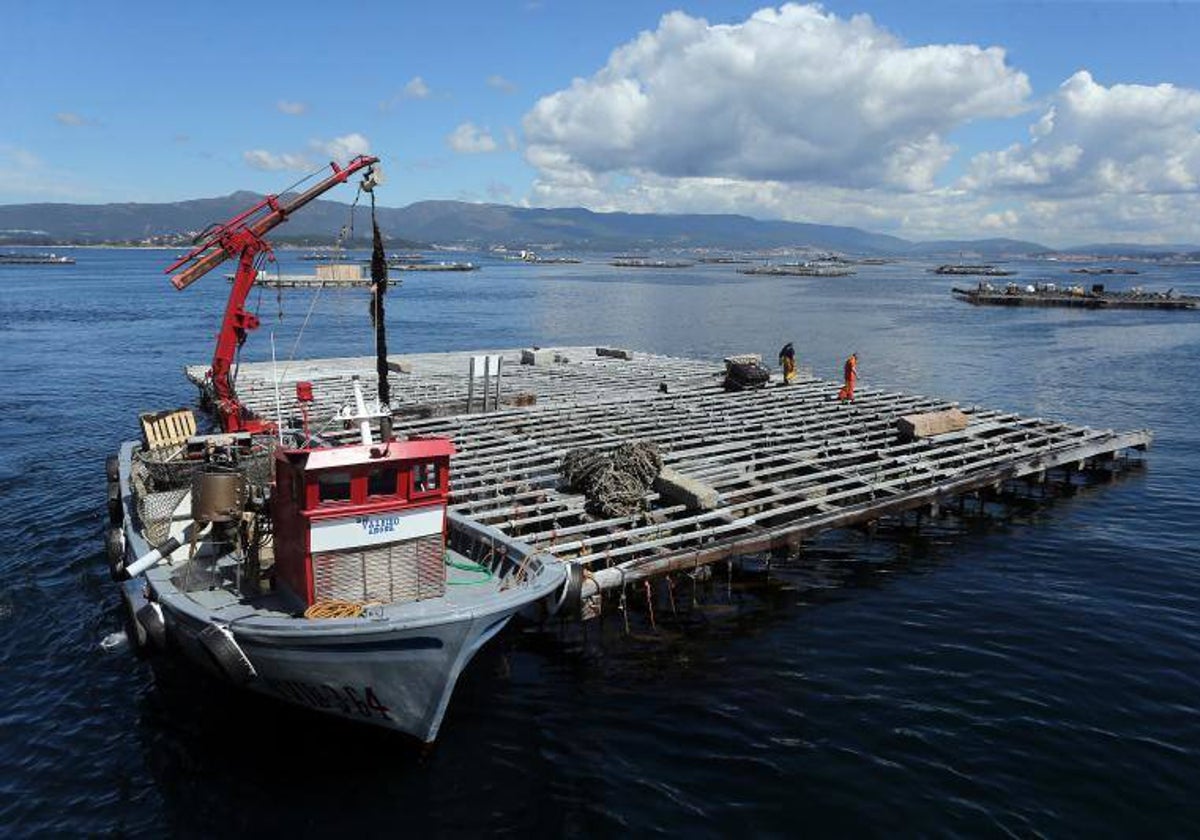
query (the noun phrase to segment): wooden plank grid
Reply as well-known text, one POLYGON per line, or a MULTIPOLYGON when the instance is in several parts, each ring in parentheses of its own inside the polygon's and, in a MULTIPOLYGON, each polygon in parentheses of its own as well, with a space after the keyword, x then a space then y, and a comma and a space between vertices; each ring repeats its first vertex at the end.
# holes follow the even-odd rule
MULTIPOLYGON (((588 565, 593 571, 584 592, 790 542, 800 537, 949 499, 1003 482, 1149 445, 1149 431, 1113 432, 979 408, 962 408, 971 421, 966 429, 923 440, 902 441, 895 428, 901 415, 950 409, 955 404, 923 396, 860 388, 854 403, 839 403, 835 396, 840 384, 809 377, 793 385, 730 393, 721 389, 722 363, 638 354, 630 361, 595 357, 593 348, 555 348, 569 362, 543 366, 520 365, 520 351, 504 351, 504 394, 534 394, 535 405, 480 414, 460 414, 411 419, 415 408, 450 410, 465 398, 469 353, 405 356, 413 373, 392 375, 398 434, 452 436, 459 450, 452 463, 452 507, 559 558, 588 565), (653 441, 668 466, 714 487, 722 500, 714 511, 690 511, 647 492, 645 512, 602 520, 585 512, 585 499, 561 486, 561 458, 574 447, 611 445, 624 440, 653 441)), ((352 397, 350 376, 357 372, 369 394, 374 390, 374 359, 315 360, 290 366, 281 389, 289 407, 294 401, 294 381, 304 379, 314 382, 316 428, 352 397)), ((270 418, 275 410, 270 364, 243 365, 238 378, 239 392, 249 408, 270 418)), ((188 377, 202 385, 204 367, 193 367, 188 377)), ((352 433, 332 429, 333 437, 349 439, 352 433)))

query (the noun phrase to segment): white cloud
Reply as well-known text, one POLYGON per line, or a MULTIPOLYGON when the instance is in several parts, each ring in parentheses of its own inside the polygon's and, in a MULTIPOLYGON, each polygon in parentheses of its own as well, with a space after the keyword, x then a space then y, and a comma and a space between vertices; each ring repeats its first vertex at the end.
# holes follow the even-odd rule
POLYGON ((365 136, 359 133, 351 133, 325 141, 315 140, 310 144, 312 148, 340 163, 345 163, 358 156, 369 154, 371 149, 370 142, 365 136))
POLYGON ((1020 216, 1013 210, 1009 209, 1001 211, 986 213, 979 220, 979 230, 991 233, 1012 231, 1017 228, 1020 222, 1020 216))
POLYGON ((75 173, 55 166, 38 155, 22 147, 0 143, 0 203, 44 202, 48 200, 67 201, 96 201, 100 194, 75 173))
POLYGON ((1200 187, 1200 91, 1163 84, 1154 86, 1123 84, 1106 87, 1097 83, 1087 71, 1078 71, 1060 86, 1049 108, 1031 128, 1029 144, 1015 144, 999 152, 986 152, 976 156, 962 184, 967 188, 1024 192, 1041 198, 1104 195, 1195 193, 1200 187))
POLYGON ((62 125, 74 127, 89 125, 91 121, 79 114, 74 112, 58 112, 55 116, 55 121, 62 125))
POLYGON ((309 143, 309 150, 305 152, 295 152, 275 153, 260 149, 243 152, 243 160, 253 168, 265 171, 310 171, 321 166, 330 159, 345 164, 357 156, 370 153, 370 140, 360 133, 351 133, 328 140, 313 139, 309 143))
POLYGON ((504 128, 505 147, 510 151, 515 151, 519 149, 519 139, 515 130, 511 128, 504 128))
POLYGON ((432 91, 424 80, 420 76, 416 76, 409 81, 403 89, 402 94, 405 98, 414 99, 424 99, 428 98, 432 95, 432 91))
POLYGON ((963 190, 992 197, 1008 205, 1021 204, 1019 227, 1033 239, 1050 235, 1063 242, 1099 241, 1186 242, 1200 241, 1200 135, 1200 91, 1171 85, 1100 84, 1086 71, 1078 71, 1057 89, 1047 109, 1030 128, 1030 141, 975 155, 957 186, 963 190))
POLYGON ((653 30, 614 50, 604 68, 537 102, 524 121, 528 161, 541 170, 542 179, 575 181, 618 171, 640 178, 650 174, 672 178, 725 178, 737 181, 797 183, 902 190, 927 190, 954 151, 944 138, 952 130, 975 119, 1012 116, 1025 108, 1030 88, 1026 76, 1007 65, 1003 49, 963 45, 907 46, 863 14, 844 20, 816 6, 788 5, 758 11, 742 23, 716 26, 682 12, 668 13, 653 30))
POLYGON ((427 99, 433 96, 433 91, 421 76, 415 76, 404 85, 401 90, 389 99, 380 102, 379 107, 381 111, 390 111, 405 100, 420 100, 427 99))
POLYGON ((306 113, 308 109, 308 105, 304 102, 284 100, 279 100, 276 105, 277 110, 284 114, 296 116, 306 113))
POLYGON ((963 173, 952 182, 945 179, 957 154, 954 136, 995 137, 996 132, 954 135, 963 125, 991 120, 999 130, 1012 130, 1011 118, 1032 109, 1027 75, 1009 64, 1004 49, 968 44, 906 45, 865 15, 842 19, 818 6, 790 4, 761 10, 742 22, 714 25, 680 11, 665 15, 656 26, 614 50, 602 68, 539 100, 523 119, 524 158, 538 172, 526 201, 533 206, 583 205, 598 210, 644 212, 724 212, 856 226, 916 239, 1004 235, 1056 245, 1099 241, 1196 242, 1200 233, 1200 91, 1172 85, 1099 84, 1086 70, 1075 73, 1045 100, 1024 135, 958 162, 963 173))
POLYGON ((459 125, 447 138, 447 143, 453 151, 463 154, 472 154, 494 152, 497 148, 497 142, 486 129, 481 129, 470 122, 466 122, 459 125))
POLYGON ((500 75, 492 75, 487 78, 486 83, 489 87, 506 94, 516 93, 518 87, 514 82, 500 75))
POLYGON ((243 152, 243 160, 253 168, 264 171, 307 171, 314 168, 314 162, 304 154, 292 153, 277 154, 260 149, 243 152))

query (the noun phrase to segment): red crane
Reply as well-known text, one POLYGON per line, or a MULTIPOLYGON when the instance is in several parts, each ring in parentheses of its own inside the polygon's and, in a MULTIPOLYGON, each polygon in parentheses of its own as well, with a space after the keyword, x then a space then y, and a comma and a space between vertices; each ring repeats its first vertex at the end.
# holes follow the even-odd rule
POLYGON ((225 432, 241 431, 258 432, 271 429, 270 423, 249 415, 235 394, 231 373, 236 353, 248 334, 259 326, 259 317, 243 308, 256 277, 256 261, 261 253, 271 253, 271 247, 263 237, 267 232, 288 219, 291 214, 359 171, 367 168, 363 189, 373 189, 370 168, 379 161, 377 157, 363 155, 355 158, 343 169, 331 162, 332 174, 316 185, 286 201, 273 194, 235 217, 206 231, 193 250, 165 269, 169 274, 186 265, 184 269, 171 277, 172 284, 180 291, 230 258, 237 257, 238 264, 212 360, 209 376, 211 380, 219 421, 225 432))

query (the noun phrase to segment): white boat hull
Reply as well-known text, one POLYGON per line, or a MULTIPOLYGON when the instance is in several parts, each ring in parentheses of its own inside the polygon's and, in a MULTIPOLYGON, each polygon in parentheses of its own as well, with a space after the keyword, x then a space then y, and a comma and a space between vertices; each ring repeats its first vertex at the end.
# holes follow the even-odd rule
MULTIPOLYGON (((450 532, 464 543, 483 544, 525 567, 521 582, 473 599, 449 596, 376 609, 360 617, 312 620, 276 611, 266 613, 229 597, 222 604, 205 606, 204 591, 185 592, 176 587, 172 568, 164 563, 121 585, 133 646, 152 653, 176 656, 224 681, 309 710, 404 733, 427 743, 435 739, 458 678, 475 653, 519 612, 538 621, 561 607, 568 575, 565 565, 505 536, 500 532, 451 513, 450 532)), ((128 475, 131 446, 122 449, 120 481, 125 564, 146 554, 150 547, 133 523, 128 475)))

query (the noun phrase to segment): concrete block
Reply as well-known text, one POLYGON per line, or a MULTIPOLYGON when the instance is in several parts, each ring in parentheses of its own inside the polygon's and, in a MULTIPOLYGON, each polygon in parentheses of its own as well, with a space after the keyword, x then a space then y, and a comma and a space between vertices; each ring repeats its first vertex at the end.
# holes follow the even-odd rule
POLYGON ((669 467, 663 467, 653 484, 653 488, 663 497, 672 503, 685 505, 692 510, 713 510, 719 505, 720 499, 718 490, 698 480, 689 477, 669 467))
POLYGON ((628 361, 633 359, 633 352, 625 349, 615 348, 597 347, 596 352, 597 356, 615 358, 628 361))
POLYGON ((542 366, 552 364, 555 359, 555 355, 552 350, 543 348, 530 348, 521 350, 521 365, 528 365, 542 366))
POLYGON ((901 416, 896 422, 897 429, 901 437, 907 440, 927 438, 968 428, 969 418, 963 412, 955 408, 943 411, 901 416))

